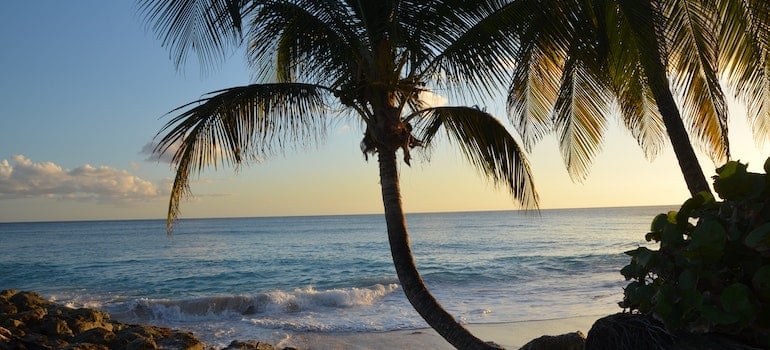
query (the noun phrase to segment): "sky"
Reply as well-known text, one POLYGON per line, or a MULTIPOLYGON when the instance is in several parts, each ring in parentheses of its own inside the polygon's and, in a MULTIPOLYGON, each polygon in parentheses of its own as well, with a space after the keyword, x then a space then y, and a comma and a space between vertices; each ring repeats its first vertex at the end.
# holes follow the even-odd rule
MULTIPOLYGON (((78 0, 66 1, 0 1, 0 179, 0 222, 165 218, 173 170, 169 163, 154 158, 147 152, 170 110, 214 90, 251 83, 251 76, 240 49, 212 73, 202 74, 196 66, 175 68, 168 52, 142 22, 133 1, 78 0)), ((208 169, 192 182, 193 197, 182 203, 181 218, 381 213, 382 209, 376 161, 365 161, 358 147, 363 131, 356 122, 333 122, 324 143, 307 149, 289 150, 283 154, 239 169, 226 168, 208 169)), ((669 144, 653 161, 648 161, 629 134, 613 121, 588 177, 580 183, 572 182, 564 167, 555 137, 548 137, 528 153, 542 208, 566 208, 680 204, 689 195, 669 144)), ((400 170, 404 207, 407 212, 506 210, 518 208, 503 188, 497 188, 478 173, 445 142, 400 170)), ((749 170, 759 171, 770 150, 755 143, 745 122, 742 106, 731 103, 730 136, 733 157, 749 163, 749 170)), ((490 100, 489 110, 505 121, 502 102, 490 100)), ((699 152, 699 157, 707 176, 712 176, 715 165, 699 152)))

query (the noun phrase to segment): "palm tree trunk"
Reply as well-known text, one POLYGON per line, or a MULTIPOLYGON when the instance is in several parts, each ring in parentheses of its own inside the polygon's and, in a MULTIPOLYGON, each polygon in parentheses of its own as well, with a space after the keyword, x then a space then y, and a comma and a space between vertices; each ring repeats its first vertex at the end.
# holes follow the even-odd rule
POLYGON ((696 156, 672 93, 670 88, 662 53, 661 38, 655 27, 656 11, 651 0, 626 0, 619 2, 625 12, 638 41, 641 53, 642 66, 653 94, 684 178, 691 195, 704 191, 711 192, 696 156))
POLYGON ((429 325, 451 344, 458 349, 496 349, 496 347, 486 343, 473 335, 453 318, 429 292, 417 270, 410 246, 405 217, 403 213, 397 168, 396 155, 395 151, 380 149, 378 155, 381 187, 389 242, 396 271, 404 293, 414 308, 429 325))
POLYGON ((664 71, 650 72, 645 68, 651 88, 661 115, 684 178, 691 195, 704 191, 711 192, 706 180, 702 169, 698 161, 674 99, 672 94, 664 71))

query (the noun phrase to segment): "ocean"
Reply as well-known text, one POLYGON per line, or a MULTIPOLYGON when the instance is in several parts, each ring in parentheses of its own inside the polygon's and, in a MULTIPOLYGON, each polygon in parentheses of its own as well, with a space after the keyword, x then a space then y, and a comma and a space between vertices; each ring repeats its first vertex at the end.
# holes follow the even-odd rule
MULTIPOLYGON (((110 312, 112 318, 123 322, 152 324, 191 331, 208 344, 226 346, 232 339, 257 339, 288 344, 293 336, 304 333, 345 334, 420 329, 427 327, 403 295, 393 268, 382 215, 329 216, 199 219, 181 219, 169 237, 162 220, 0 223, 0 289, 34 290, 57 302, 74 307, 91 307, 110 312)), ((413 252, 419 269, 430 290, 450 313, 466 324, 501 323, 617 313, 625 281, 618 271, 630 261, 623 252, 647 244, 643 239, 655 214, 670 211, 676 206, 541 210, 537 212, 509 211, 407 214, 413 252)))

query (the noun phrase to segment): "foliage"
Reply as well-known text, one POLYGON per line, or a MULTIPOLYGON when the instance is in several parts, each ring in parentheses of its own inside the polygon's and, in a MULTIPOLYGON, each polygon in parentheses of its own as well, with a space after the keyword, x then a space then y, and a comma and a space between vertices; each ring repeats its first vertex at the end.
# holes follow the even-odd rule
POLYGON ((537 196, 527 160, 515 137, 492 115, 479 108, 430 104, 430 92, 480 99, 492 98, 497 88, 509 83, 510 65, 516 56, 515 37, 505 30, 512 27, 506 1, 422 0, 376 0, 358 1, 336 0, 140 0, 140 11, 171 52, 178 66, 190 52, 205 66, 226 56, 230 47, 245 46, 247 58, 254 73, 254 84, 219 90, 169 112, 174 115, 157 136, 155 152, 172 154, 176 174, 171 192, 167 222, 169 229, 179 213, 179 202, 190 193, 190 177, 211 166, 240 165, 300 146, 313 145, 322 140, 340 116, 356 120, 363 130, 362 150, 365 156, 376 153, 389 242, 394 265, 405 295, 425 321, 456 348, 468 349, 493 347, 469 333, 436 301, 422 281, 412 256, 399 188, 397 153, 402 153, 404 163, 409 165, 411 150, 430 147, 442 132, 482 174, 509 190, 514 200, 526 207, 537 208, 537 196))
MULTIPOLYGON (((764 347, 770 346, 770 175, 747 172, 747 165, 732 161, 717 169, 713 187, 724 201, 718 202, 709 193, 703 192, 684 202, 679 211, 656 215, 651 226, 651 231, 645 236, 646 240, 658 242, 661 247, 656 251, 643 246, 625 253, 632 257, 631 262, 620 271, 626 279, 631 281, 625 289, 621 307, 651 315, 662 321, 670 330, 692 332, 717 332, 735 335, 764 347)), ((765 174, 770 170, 770 157, 764 164, 765 174)))

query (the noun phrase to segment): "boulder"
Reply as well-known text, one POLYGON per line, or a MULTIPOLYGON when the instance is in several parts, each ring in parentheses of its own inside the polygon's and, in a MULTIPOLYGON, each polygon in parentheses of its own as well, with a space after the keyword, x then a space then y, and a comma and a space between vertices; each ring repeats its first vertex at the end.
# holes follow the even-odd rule
POLYGON ((72 331, 65 320, 48 315, 42 319, 40 323, 40 329, 41 333, 50 336, 55 336, 63 338, 70 338, 74 335, 72 331))
POLYGON ((275 350, 273 345, 261 342, 255 340, 243 341, 233 340, 227 347, 221 350, 275 350))
POLYGON ((113 326, 107 313, 97 310, 82 308, 76 309, 63 310, 61 314, 64 319, 66 319, 69 326, 74 332, 81 333, 96 328, 103 328, 111 331, 113 330, 113 326))
POLYGON ((92 328, 73 337, 72 342, 75 343, 80 343, 99 344, 106 345, 111 343, 116 339, 116 335, 110 330, 100 327, 92 328))
POLYGON ((150 338, 142 337, 140 336, 135 339, 120 349, 127 350, 153 350, 158 349, 158 345, 150 338))
POLYGON ((5 328, 1 327, 0 328, 0 342, 9 342, 12 337, 12 335, 11 331, 5 328))
POLYGON ((523 346, 519 350, 584 350, 586 339, 584 334, 579 331, 575 332, 555 336, 545 335, 535 339, 534 339, 523 346))
POLYGON ((16 292, 11 290, 6 293, 2 295, 6 296, 10 296, 6 298, 20 311, 29 310, 40 308, 47 306, 51 303, 42 297, 38 294, 34 292, 16 292))
POLYGON ((725 335, 710 333, 699 334, 693 333, 672 333, 667 330, 662 323, 648 315, 625 313, 618 313, 597 320, 589 331, 586 342, 585 350, 613 350, 617 349, 638 350, 697 350, 701 349, 718 350, 757 350, 762 349, 725 335))
MULTIPOLYGON (((23 349, 40 349, 91 350, 120 349, 126 350, 167 349, 204 350, 206 346, 191 333, 173 330, 168 328, 143 325, 124 324, 110 319, 110 315, 102 311, 84 308, 74 309, 47 301, 35 292, 21 292, 14 290, 1 290, 0 295, 0 350, 23 349)), ((235 341, 224 349, 276 350, 272 345, 257 341, 235 341)))

